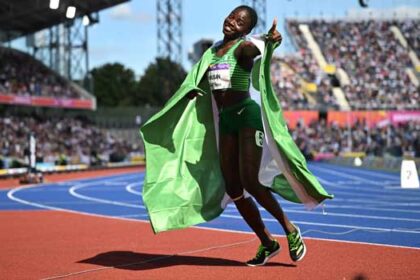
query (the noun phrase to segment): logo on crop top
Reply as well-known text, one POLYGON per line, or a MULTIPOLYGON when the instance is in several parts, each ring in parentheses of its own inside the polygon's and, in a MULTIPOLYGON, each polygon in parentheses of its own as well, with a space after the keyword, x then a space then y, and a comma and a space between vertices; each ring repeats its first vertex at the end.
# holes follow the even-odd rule
POLYGON ((245 109, 247 107, 244 107, 236 113, 239 115, 241 115, 241 114, 245 109))

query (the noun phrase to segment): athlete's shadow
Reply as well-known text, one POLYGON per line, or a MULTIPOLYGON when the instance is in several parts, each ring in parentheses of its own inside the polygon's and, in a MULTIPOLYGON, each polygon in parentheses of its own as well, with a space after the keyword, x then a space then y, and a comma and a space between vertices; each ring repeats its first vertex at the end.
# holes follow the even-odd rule
MULTIPOLYGON (((199 256, 177 255, 157 254, 139 253, 127 251, 112 251, 99 254, 91 258, 78 261, 78 263, 85 263, 99 265, 107 267, 111 267, 128 270, 147 270, 180 265, 207 266, 245 266, 245 264, 241 262, 222 258, 206 257, 199 256)), ((271 262, 265 265, 268 266, 296 267, 296 265, 276 262, 271 262)))

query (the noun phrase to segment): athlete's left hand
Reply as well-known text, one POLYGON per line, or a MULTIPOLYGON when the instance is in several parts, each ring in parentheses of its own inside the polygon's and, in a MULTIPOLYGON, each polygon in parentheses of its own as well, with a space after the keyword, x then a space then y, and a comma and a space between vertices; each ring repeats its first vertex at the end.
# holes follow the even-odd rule
POLYGON ((280 33, 276 30, 277 24, 277 18, 274 18, 272 26, 268 32, 267 36, 267 40, 274 42, 282 43, 282 37, 280 33))

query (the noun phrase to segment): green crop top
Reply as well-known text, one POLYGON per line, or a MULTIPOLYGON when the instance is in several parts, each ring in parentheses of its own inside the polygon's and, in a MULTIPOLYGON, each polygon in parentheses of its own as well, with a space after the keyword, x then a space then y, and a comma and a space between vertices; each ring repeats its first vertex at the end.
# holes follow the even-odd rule
POLYGON ((244 39, 239 39, 222 57, 216 56, 216 50, 213 46, 212 51, 213 56, 209 67, 207 73, 207 77, 211 90, 223 90, 230 89, 238 91, 248 91, 250 86, 250 72, 243 69, 238 63, 235 57, 234 52, 243 40, 244 39))

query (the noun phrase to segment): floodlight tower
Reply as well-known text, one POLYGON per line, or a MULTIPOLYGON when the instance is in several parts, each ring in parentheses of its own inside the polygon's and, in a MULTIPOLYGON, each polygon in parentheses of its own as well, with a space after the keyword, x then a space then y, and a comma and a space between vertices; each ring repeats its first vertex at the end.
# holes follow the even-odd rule
POLYGON ((269 30, 266 30, 266 0, 242 0, 242 3, 251 7, 254 8, 257 13, 258 17, 258 22, 256 26, 253 31, 253 33, 259 34, 260 33, 265 33, 269 30))
POLYGON ((175 62, 180 63, 182 62, 182 0, 157 0, 157 24, 158 56, 162 57, 166 57, 175 62))
MULTIPOLYGON (((56 72, 70 80, 83 82, 89 70, 88 34, 88 26, 83 21, 82 17, 79 17, 36 33, 27 37, 27 46, 32 47, 34 56, 56 72)), ((98 16, 96 13, 95 16, 90 15, 95 21, 90 24, 98 22, 98 16)), ((84 85, 88 88, 90 86, 84 85)))

